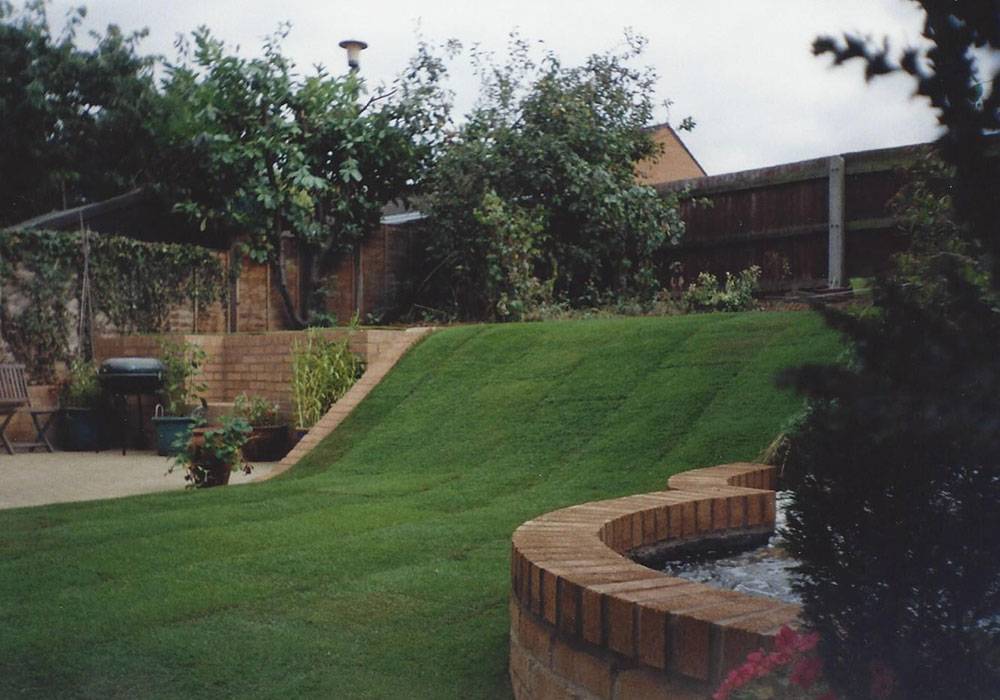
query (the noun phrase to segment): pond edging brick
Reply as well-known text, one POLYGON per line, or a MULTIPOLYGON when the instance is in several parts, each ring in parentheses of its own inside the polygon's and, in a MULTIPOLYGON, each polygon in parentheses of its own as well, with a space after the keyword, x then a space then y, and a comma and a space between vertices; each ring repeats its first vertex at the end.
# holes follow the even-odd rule
POLYGON ((563 697, 596 698, 708 698, 731 668, 740 664, 751 650, 769 647, 781 625, 797 625, 799 606, 675 578, 636 563, 626 556, 631 551, 665 542, 690 540, 774 527, 776 469, 762 464, 736 463, 688 471, 671 477, 665 491, 594 502, 557 510, 524 523, 513 533, 511 548, 511 589, 510 676, 517 700, 563 697))

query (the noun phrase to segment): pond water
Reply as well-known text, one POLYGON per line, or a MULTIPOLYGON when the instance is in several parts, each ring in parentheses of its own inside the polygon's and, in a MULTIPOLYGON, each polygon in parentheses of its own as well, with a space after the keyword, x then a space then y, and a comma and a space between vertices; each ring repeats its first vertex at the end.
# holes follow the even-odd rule
POLYGON ((750 594, 762 595, 793 603, 801 603, 800 599, 791 589, 792 568, 798 563, 786 553, 780 532, 785 523, 785 510, 790 499, 790 493, 779 491, 776 495, 776 517, 775 532, 764 546, 749 550, 735 552, 730 548, 717 548, 704 550, 667 561, 662 570, 669 575, 750 594))

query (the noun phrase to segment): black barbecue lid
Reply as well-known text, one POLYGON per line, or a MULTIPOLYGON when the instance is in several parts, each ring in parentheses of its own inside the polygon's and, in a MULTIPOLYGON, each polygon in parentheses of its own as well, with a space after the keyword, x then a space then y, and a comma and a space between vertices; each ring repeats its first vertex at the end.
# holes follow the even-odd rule
POLYGON ((118 357, 108 359, 101 363, 99 371, 100 375, 160 375, 164 370, 164 364, 157 358, 139 357, 118 357))

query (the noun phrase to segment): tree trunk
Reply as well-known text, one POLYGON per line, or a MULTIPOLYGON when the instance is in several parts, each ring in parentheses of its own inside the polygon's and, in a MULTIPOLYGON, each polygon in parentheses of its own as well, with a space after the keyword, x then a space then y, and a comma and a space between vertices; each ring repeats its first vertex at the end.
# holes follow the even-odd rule
POLYGON ((308 325, 307 320, 302 317, 299 311, 296 307, 288 288, 285 266, 285 257, 283 241, 279 240, 277 257, 272 260, 272 266, 278 285, 278 289, 284 305, 287 317, 292 323, 296 330, 304 328, 308 325))

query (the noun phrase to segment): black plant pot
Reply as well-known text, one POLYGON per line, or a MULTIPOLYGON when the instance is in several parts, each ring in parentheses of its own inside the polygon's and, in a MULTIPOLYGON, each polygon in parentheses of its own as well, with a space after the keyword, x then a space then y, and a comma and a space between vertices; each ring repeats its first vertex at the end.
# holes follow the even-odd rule
POLYGON ((272 425, 268 426, 255 426, 247 442, 242 449, 244 457, 248 462, 269 462, 281 460, 287 453, 289 449, 289 432, 288 425, 272 425))
POLYGON ((68 451, 98 451, 101 446, 101 424, 99 411, 91 408, 62 408, 63 443, 68 451))

